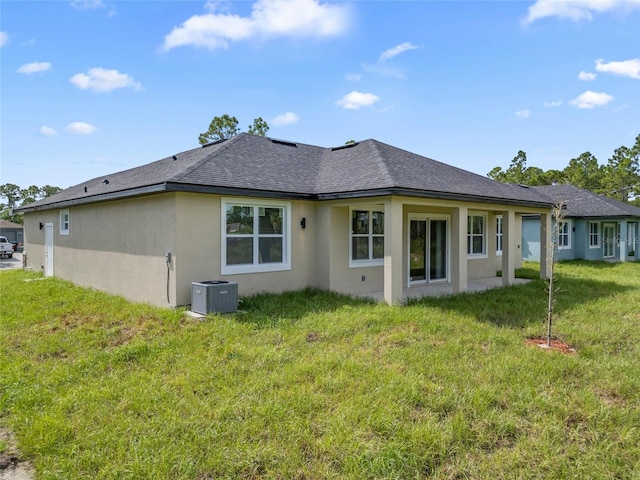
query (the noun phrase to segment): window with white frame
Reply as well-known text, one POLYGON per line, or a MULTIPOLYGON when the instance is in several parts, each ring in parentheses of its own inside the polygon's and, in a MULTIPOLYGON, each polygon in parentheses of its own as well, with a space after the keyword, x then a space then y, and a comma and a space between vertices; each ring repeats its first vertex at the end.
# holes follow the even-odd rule
POLYGON ((60 211, 60 235, 69 235, 70 233, 70 216, 69 211, 70 210, 66 209, 60 211))
POLYGON ((502 215, 496 216, 496 251, 497 255, 502 255, 503 249, 503 219, 502 215))
POLYGON ((482 256, 486 255, 486 215, 469 215, 468 218, 467 247, 467 252, 469 256, 482 256))
POLYGON ((353 208, 351 212, 350 255, 350 266, 375 265, 383 264, 384 254, 384 212, 379 208, 353 208))
POLYGON ((570 221, 559 221, 558 224, 558 249, 571 249, 571 225, 570 221))
POLYGON ((589 222, 589 248, 600 248, 600 241, 599 222, 589 222))
POLYGON ((262 272, 285 270, 290 269, 290 204, 267 201, 254 202, 241 200, 227 199, 222 202, 222 274, 262 272))

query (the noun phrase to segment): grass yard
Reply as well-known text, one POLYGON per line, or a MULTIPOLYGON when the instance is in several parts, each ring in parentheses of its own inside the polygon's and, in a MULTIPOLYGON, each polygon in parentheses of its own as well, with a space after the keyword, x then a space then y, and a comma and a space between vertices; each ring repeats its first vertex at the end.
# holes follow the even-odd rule
MULTIPOLYGON (((398 308, 315 290, 243 298, 242 312, 201 321, 190 319, 180 310, 172 311, 145 306, 33 273, 14 271, 0 273, 3 296, 0 311, 0 425, 14 431, 24 457, 31 459, 40 479, 389 479, 640 478, 640 263, 617 264, 570 262, 558 264, 554 335, 576 347, 577 354, 568 355, 525 345, 526 338, 546 334, 546 293, 543 281, 475 294, 419 300, 398 308)), ((535 278, 530 264, 521 273, 535 278)))

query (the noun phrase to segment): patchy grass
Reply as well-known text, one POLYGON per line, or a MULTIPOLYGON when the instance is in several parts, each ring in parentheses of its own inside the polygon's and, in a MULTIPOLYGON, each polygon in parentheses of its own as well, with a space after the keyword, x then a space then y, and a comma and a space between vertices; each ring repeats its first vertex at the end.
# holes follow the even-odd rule
POLYGON ((140 305, 51 278, 26 283, 38 275, 22 271, 2 272, 0 280, 4 294, 0 309, 0 423, 15 432, 22 452, 34 462, 39 478, 110 479, 166 478, 170 479, 499 478, 638 478, 640 472, 640 264, 558 263, 555 335, 578 349, 574 356, 525 346, 525 338, 545 333, 546 295, 544 282, 536 279, 525 285, 451 297, 417 300, 398 308, 311 289, 277 295, 261 295, 243 299, 242 312, 195 321, 183 313, 140 305))

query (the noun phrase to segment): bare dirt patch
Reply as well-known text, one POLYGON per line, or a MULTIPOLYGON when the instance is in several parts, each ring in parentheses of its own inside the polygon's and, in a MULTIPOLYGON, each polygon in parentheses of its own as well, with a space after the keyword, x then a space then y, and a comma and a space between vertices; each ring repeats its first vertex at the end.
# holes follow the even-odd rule
POLYGON ((32 480, 34 477, 34 470, 32 465, 27 461, 22 459, 12 432, 1 426, 0 427, 0 480, 32 480))
POLYGON ((543 337, 535 337, 533 338, 529 338, 525 340, 525 344, 531 346, 536 346, 543 349, 547 350, 556 351, 568 355, 572 355, 577 353, 576 349, 567 343, 563 341, 556 339, 551 339, 551 346, 548 345, 547 338, 543 337))

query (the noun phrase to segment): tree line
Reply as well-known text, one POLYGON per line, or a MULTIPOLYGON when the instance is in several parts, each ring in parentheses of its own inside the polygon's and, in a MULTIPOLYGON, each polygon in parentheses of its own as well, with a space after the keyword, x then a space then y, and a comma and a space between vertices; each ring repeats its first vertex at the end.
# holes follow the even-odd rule
POLYGON ((539 185, 570 184, 627 203, 632 203, 640 206, 640 134, 632 147, 622 146, 616 149, 606 164, 599 164, 597 158, 589 152, 585 152, 576 158, 571 159, 566 167, 562 170, 552 169, 545 171, 537 167, 531 167, 527 166, 526 152, 520 150, 512 161, 509 167, 505 170, 500 167, 495 167, 486 175, 490 178, 503 182, 535 186, 539 185))
POLYGON ((47 185, 40 187, 33 185, 27 188, 22 188, 17 185, 10 183, 0 185, 0 218, 6 220, 19 224, 23 223, 22 215, 16 214, 15 209, 29 204, 52 195, 63 190, 59 187, 47 185))

